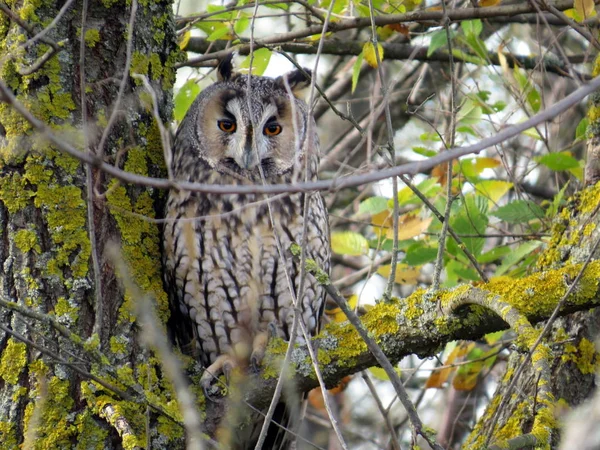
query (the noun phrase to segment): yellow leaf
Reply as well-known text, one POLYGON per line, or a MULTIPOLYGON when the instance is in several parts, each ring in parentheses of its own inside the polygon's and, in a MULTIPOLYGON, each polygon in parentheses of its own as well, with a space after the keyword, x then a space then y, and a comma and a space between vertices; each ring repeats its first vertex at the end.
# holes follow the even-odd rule
MULTIPOLYGON (((372 42, 369 41, 364 44, 363 49, 364 60, 368 63, 371 67, 376 68, 378 67, 377 56, 375 52, 375 48, 372 42)), ((382 46, 379 42, 377 45, 379 58, 379 61, 383 61, 384 55, 384 51, 382 46)))
POLYGON ((504 181, 494 180, 484 180, 474 185, 477 192, 481 195, 489 199, 490 206, 494 205, 513 187, 513 183, 504 181))
POLYGON ((588 18, 593 17, 596 15, 594 0, 574 0, 574 7, 578 15, 584 20, 588 18))
MULTIPOLYGON (((406 240, 418 236, 427 230, 432 221, 432 217, 428 218, 422 219, 417 216, 407 214, 399 217, 398 234, 398 240, 406 240)), ((390 228, 387 233, 388 239, 393 239, 393 228, 390 228)))
POLYGON ((502 2, 500 1, 502 0, 479 0, 478 5, 481 7, 487 7, 494 6, 502 2))
MULTIPOLYGON (((420 272, 419 270, 409 266, 406 264, 396 264, 395 283, 400 284, 412 285, 416 284, 419 276, 420 272)), ((380 267, 376 272, 387 279, 389 277, 391 269, 391 265, 385 265, 380 267)))
POLYGON ((507 59, 503 52, 504 48, 504 44, 501 44, 498 48, 497 55, 498 53, 499 62, 505 74, 509 74, 510 72, 510 67, 509 67, 507 59))
MULTIPOLYGON (((347 318, 343 311, 338 307, 333 308, 325 310, 325 313, 332 321, 337 323, 346 321, 347 318)), ((355 309, 358 301, 358 296, 354 294, 346 299, 346 301, 350 309, 353 310, 355 309)))
MULTIPOLYGON (((423 219, 416 215, 412 214, 406 214, 398 217, 398 240, 406 240, 418 236, 427 230, 432 221, 432 218, 427 218, 423 219)), ((380 238, 384 236, 388 239, 393 239, 393 224, 392 213, 387 210, 372 216, 371 223, 373 224, 376 235, 380 238)))
POLYGON ((474 167, 479 171, 483 171, 485 169, 490 168, 494 168, 500 165, 501 163, 500 161, 494 158, 486 157, 480 157, 475 159, 474 163, 474 167))
POLYGON ((182 36, 180 36, 178 45, 179 45, 180 50, 185 50, 190 40, 191 36, 191 32, 190 31, 186 31, 182 36))
POLYGON ((336 232, 331 234, 331 246, 334 253, 343 254, 355 256, 359 256, 368 253, 369 245, 367 239, 363 236, 361 234, 349 231, 342 232, 336 232))
POLYGON ((425 388, 441 388, 447 380, 449 376, 456 368, 452 366, 455 360, 460 359, 466 355, 475 346, 475 342, 469 342, 461 341, 452 351, 448 356, 444 362, 444 365, 449 367, 444 367, 431 373, 426 383, 425 388))

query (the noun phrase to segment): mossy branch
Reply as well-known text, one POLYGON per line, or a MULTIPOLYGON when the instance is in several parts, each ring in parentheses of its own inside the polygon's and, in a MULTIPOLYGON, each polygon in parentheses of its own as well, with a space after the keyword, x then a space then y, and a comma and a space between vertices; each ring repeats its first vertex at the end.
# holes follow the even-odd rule
MULTIPOLYGON (((553 398, 550 391, 550 370, 548 364, 548 360, 551 354, 549 346, 545 343, 540 343, 538 338, 541 333, 534 329, 524 315, 520 313, 515 307, 505 301, 498 295, 491 295, 477 288, 473 288, 451 300, 447 306, 447 310, 451 313, 462 306, 469 305, 479 305, 494 312, 506 322, 517 335, 516 343, 521 350, 530 352, 534 369, 538 375, 537 386, 536 403, 540 406, 535 415, 533 427, 534 432, 537 437, 536 442, 546 444, 550 442, 551 436, 556 427, 556 423, 549 408, 553 403, 553 398)), ((504 410, 501 402, 494 415, 486 441, 486 447, 493 438, 493 432, 499 417, 498 412, 504 410)), ((509 395, 505 395, 501 401, 505 402, 509 395)))
MULTIPOLYGON (((433 355, 448 342, 461 339, 476 340, 488 333, 508 328, 508 324, 489 308, 483 308, 478 305, 462 308, 449 315, 442 314, 437 306, 438 299, 446 310, 457 302, 474 303, 483 296, 493 298, 501 296, 505 305, 514 311, 505 317, 523 332, 523 321, 534 323, 548 319, 567 290, 564 277, 572 278, 581 270, 582 264, 571 264, 559 269, 540 272, 518 280, 502 277, 475 286, 463 285, 450 290, 442 290, 430 299, 425 297, 426 291, 421 290, 404 299, 395 299, 375 305, 368 313, 361 317, 361 321, 368 334, 377 344, 390 362, 395 363, 407 355, 414 354, 424 357, 433 355)), ((314 340, 326 385, 333 387, 344 377, 376 365, 377 361, 353 325, 348 322, 329 324, 314 340)), ((594 308, 600 304, 600 261, 592 261, 583 273, 579 285, 565 301, 559 315, 566 315, 576 311, 594 308)), ((254 388, 244 393, 244 401, 258 408, 267 406, 278 379, 267 374, 278 373, 266 366, 263 375, 249 375, 249 384, 254 388)), ((300 390, 307 391, 318 385, 307 349, 301 346, 294 350, 295 382, 300 390)), ((276 361, 279 351, 271 348, 268 361, 276 361)))

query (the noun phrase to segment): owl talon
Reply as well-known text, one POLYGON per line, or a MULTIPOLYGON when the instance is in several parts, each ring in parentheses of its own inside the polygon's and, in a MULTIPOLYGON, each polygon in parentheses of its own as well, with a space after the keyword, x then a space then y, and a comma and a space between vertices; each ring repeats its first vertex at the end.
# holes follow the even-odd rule
POLYGON ((251 369, 253 373, 258 373, 260 370, 260 366, 264 358, 268 344, 269 340, 273 337, 273 329, 276 334, 276 328, 274 324, 270 323, 267 330, 259 333, 255 337, 253 343, 253 350, 250 359, 250 363, 251 369))
POLYGON ((216 385, 218 382, 218 376, 222 374, 225 376, 227 385, 228 385, 231 377, 231 373, 236 366, 235 360, 230 355, 222 355, 217 358, 213 364, 206 368, 200 380, 201 387, 208 398, 212 397, 211 393, 215 388, 219 389, 216 385))
POLYGON ((205 398, 209 400, 214 403, 219 403, 225 401, 225 396, 221 395, 218 386, 214 385, 210 385, 208 386, 202 385, 202 387, 205 398))

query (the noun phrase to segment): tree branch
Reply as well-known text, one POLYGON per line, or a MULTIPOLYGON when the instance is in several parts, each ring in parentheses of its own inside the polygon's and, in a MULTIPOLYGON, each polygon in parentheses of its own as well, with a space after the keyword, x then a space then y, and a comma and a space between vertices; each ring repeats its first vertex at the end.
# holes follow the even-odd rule
MULTIPOLYGON (((380 42, 384 49, 385 60, 414 60, 426 62, 448 62, 450 57, 446 51, 435 51, 432 55, 427 54, 428 46, 418 46, 389 42, 380 42)), ((560 60, 544 57, 532 57, 503 53, 510 68, 518 67, 530 70, 543 70, 561 76, 570 77, 568 69, 560 60)), ((203 37, 192 37, 184 50, 204 55, 198 58, 192 58, 179 66, 193 66, 201 62, 218 58, 211 55, 220 55, 222 51, 227 51, 226 46, 229 41, 208 41, 203 37), (210 49, 212 53, 205 54, 210 49)), ((325 54, 345 56, 358 55, 362 52, 364 43, 359 41, 342 41, 335 39, 329 39, 324 42, 322 53, 325 54)), ((317 43, 305 42, 299 43, 289 42, 276 45, 264 45, 272 50, 296 54, 317 54, 317 43)), ((489 52, 487 57, 493 65, 499 66, 500 62, 498 54, 494 52, 489 52)), ((235 49, 241 55, 249 54, 249 45, 241 45, 235 49)), ((591 79, 590 75, 577 73, 581 79, 591 79)), ((455 61, 470 62, 455 55, 453 56, 455 61)))
POLYGON ((9 104, 26 119, 41 136, 51 141, 57 149, 87 164, 97 167, 110 175, 125 182, 163 189, 175 189, 218 194, 243 193, 270 194, 334 190, 362 185, 401 175, 413 175, 432 168, 438 165, 466 155, 472 154, 501 143, 540 123, 551 120, 569 108, 577 104, 588 95, 600 88, 600 75, 579 88, 566 97, 523 122, 505 128, 496 134, 469 146, 454 148, 422 161, 413 162, 382 170, 341 178, 291 184, 271 184, 257 185, 253 184, 219 185, 187 182, 183 181, 175 182, 167 179, 155 178, 133 174, 106 163, 95 155, 82 152, 60 138, 45 124, 33 116, 25 106, 18 101, 10 89, 0 80, 0 100, 9 104))

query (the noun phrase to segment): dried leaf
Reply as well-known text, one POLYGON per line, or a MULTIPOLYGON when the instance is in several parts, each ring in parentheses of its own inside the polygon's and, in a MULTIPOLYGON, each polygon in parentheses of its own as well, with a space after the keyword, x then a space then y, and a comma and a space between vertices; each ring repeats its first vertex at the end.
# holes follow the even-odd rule
MULTIPOLYGON (((409 266, 406 264, 397 264, 396 267, 395 277, 394 281, 398 284, 409 285, 415 285, 417 282, 420 274, 420 270, 409 266)), ((391 265, 385 265, 380 267, 376 272, 387 279, 390 275, 391 269, 391 265)))
POLYGON ((501 3, 501 0, 479 0, 478 5, 478 6, 483 7, 488 7, 497 5, 501 3))

